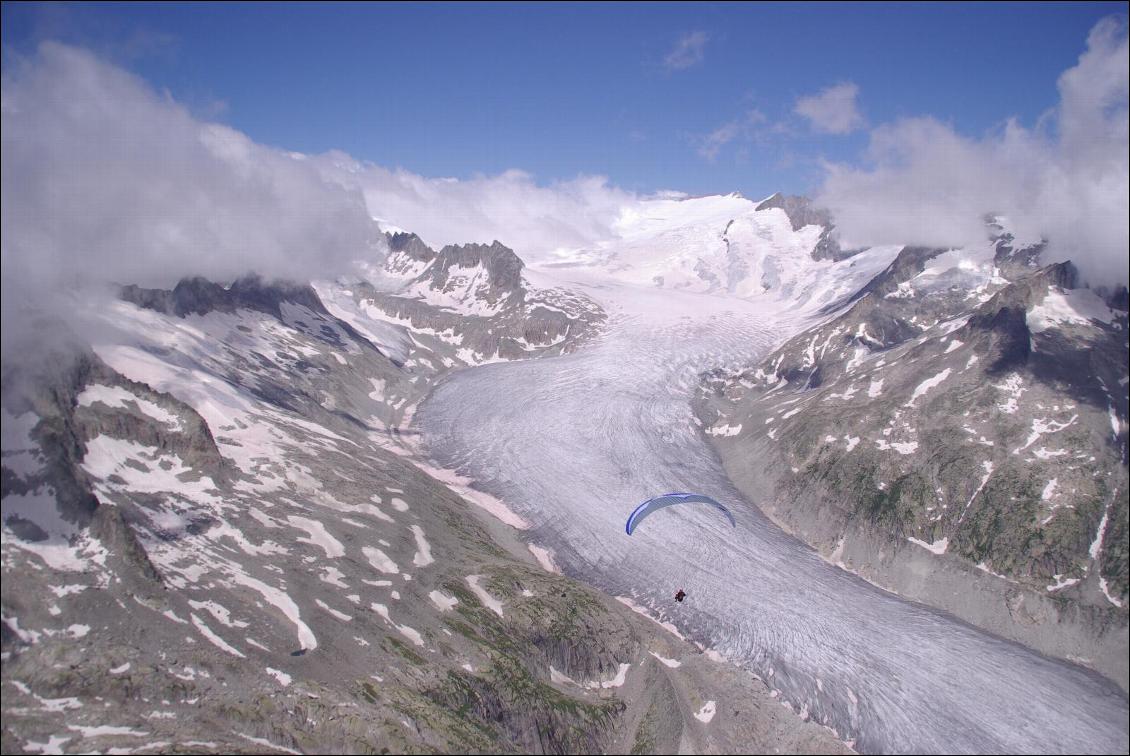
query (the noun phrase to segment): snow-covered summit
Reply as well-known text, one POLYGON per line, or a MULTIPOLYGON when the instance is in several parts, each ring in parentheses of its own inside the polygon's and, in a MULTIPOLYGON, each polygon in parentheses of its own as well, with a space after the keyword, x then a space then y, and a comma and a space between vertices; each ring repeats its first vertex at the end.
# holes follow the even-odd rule
POLYGON ((559 250, 556 259, 542 263, 543 268, 582 268, 595 270, 624 283, 746 298, 769 298, 787 305, 813 311, 829 306, 859 286, 897 254, 899 247, 875 247, 847 259, 835 243, 830 216, 803 198, 776 194, 758 203, 736 194, 688 198, 649 199, 625 208, 614 225, 614 237, 583 248, 559 250))

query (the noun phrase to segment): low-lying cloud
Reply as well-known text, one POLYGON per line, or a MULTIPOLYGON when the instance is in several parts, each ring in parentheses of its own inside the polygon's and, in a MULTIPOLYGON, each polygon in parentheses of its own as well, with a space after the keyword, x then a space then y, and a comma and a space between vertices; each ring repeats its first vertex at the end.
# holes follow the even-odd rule
POLYGON ((637 201, 636 195, 610 185, 603 176, 583 176, 542 186, 526 173, 514 169, 495 176, 481 176, 463 180, 424 177, 402 170, 392 170, 369 163, 357 163, 344 154, 334 153, 317 158, 339 181, 359 187, 371 213, 382 225, 399 227, 418 234, 428 244, 435 247, 457 243, 489 243, 498 239, 528 261, 540 259, 561 248, 583 247, 610 237, 623 208, 637 201))
POLYGON ((561 247, 583 246, 608 237, 623 207, 638 198, 594 175, 539 186, 529 174, 515 170, 463 180, 425 177, 358 161, 340 151, 310 156, 262 146, 228 126, 199 120, 168 96, 159 94, 137 77, 80 49, 46 42, 32 59, 21 61, 3 78, 2 245, 5 279, 49 289, 87 281, 169 286, 188 274, 226 281, 252 271, 268 277, 305 278, 345 272, 355 260, 377 254, 383 246, 382 226, 413 230, 432 245, 499 240, 532 259, 561 247))
POLYGON ((1087 280, 1095 284, 1127 283, 1130 203, 1130 152, 1128 148, 1128 47, 1125 21, 1109 18, 1093 27, 1078 63, 1058 78, 1059 102, 1033 129, 1013 121, 980 139, 961 135, 951 126, 928 117, 905 119, 872 130, 866 167, 831 164, 817 200, 832 210, 846 244, 917 244, 954 247, 985 241, 984 214, 1003 214, 1018 235, 1029 239, 1046 238, 1051 259, 1073 259, 1087 280))
POLYGON ((44 311, 66 305, 51 300, 62 292, 122 283, 169 288, 184 276, 201 275, 224 283, 252 271, 268 278, 308 279, 352 271, 354 261, 384 254, 384 237, 374 217, 419 233, 430 244, 501 241, 532 258, 562 246, 581 246, 608 236, 621 208, 635 196, 610 186, 602 177, 584 177, 539 187, 528 174, 516 171, 462 181, 429 178, 358 162, 341 153, 307 156, 260 145, 230 127, 198 119, 169 96, 157 92, 138 77, 79 48, 45 42, 32 57, 5 66, 2 95, 2 234, 4 341, 22 326, 28 307, 44 311))
POLYGON ((189 273, 226 280, 254 270, 279 276, 301 277, 341 267, 363 254, 380 237, 359 191, 327 179, 312 161, 259 145, 229 127, 197 120, 189 112, 136 77, 79 49, 46 42, 32 59, 17 62, 3 78, 2 189, 2 245, 5 282, 17 273, 23 282, 50 288, 91 279, 166 285, 189 273))

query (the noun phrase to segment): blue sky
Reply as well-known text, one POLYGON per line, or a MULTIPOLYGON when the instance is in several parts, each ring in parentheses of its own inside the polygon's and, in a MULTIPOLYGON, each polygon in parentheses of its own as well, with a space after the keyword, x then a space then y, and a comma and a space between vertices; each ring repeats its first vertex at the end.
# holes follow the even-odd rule
POLYGON ((55 39, 82 46, 138 74, 204 118, 220 120, 264 144, 311 153, 339 148, 360 159, 429 176, 467 177, 515 168, 530 172, 540 183, 596 173, 631 191, 674 189, 696 194, 739 191, 756 198, 778 190, 808 192, 821 182, 821 159, 855 162, 867 144, 869 127, 906 116, 931 115, 968 137, 979 138, 1013 116, 1029 127, 1057 101, 1056 77, 1076 63, 1097 20, 1125 12, 1125 3, 867 4, 396 5, 196 4, 41 5, 3 4, 4 57, 29 53, 40 39, 55 39), (819 133, 795 109, 798 100, 842 82, 856 85, 857 127, 844 134, 819 133), (709 157, 711 134, 730 135, 709 157))

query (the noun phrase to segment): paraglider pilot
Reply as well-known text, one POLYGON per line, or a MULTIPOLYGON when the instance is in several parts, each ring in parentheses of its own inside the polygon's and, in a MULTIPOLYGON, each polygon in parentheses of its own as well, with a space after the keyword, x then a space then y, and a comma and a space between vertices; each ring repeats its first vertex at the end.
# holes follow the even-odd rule
MULTIPOLYGON (((654 512, 676 504, 689 503, 705 503, 714 507, 725 515, 732 527, 737 527, 733 516, 725 506, 713 498, 700 494, 684 492, 673 492, 649 499, 635 508, 629 517, 625 525, 625 532, 630 536, 640 522, 654 512)), ((680 587, 674 597, 677 603, 682 603, 686 597, 686 592, 680 587)))

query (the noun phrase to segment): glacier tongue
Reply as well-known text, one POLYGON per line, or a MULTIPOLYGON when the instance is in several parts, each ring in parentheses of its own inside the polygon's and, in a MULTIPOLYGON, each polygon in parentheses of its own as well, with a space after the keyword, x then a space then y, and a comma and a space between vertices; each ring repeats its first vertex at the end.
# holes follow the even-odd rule
MULTIPOLYGON (((571 285, 581 287, 611 314, 605 334, 589 348, 554 359, 490 365, 452 375, 420 408, 415 417, 430 453, 443 465, 470 476, 532 523, 531 538, 552 548, 565 571, 650 608, 657 617, 767 679, 788 702, 854 740, 861 750, 886 752, 1047 751, 1095 752, 1127 749, 1126 701, 1107 680, 979 631, 940 612, 902 600, 824 562, 813 551, 772 524, 733 488, 697 426, 689 403, 698 372, 766 354, 775 342, 795 331, 803 314, 782 298, 733 299, 613 282, 590 266, 556 271, 571 285), (731 504, 739 528, 723 527, 706 512, 670 510, 631 537, 624 535, 622 521, 637 502, 665 490, 698 490, 731 504), (680 586, 689 592, 688 602, 675 606, 668 598, 680 586)), ((868 278, 890 259, 872 259, 868 278)))

